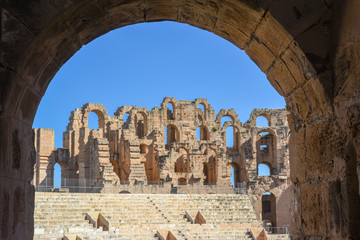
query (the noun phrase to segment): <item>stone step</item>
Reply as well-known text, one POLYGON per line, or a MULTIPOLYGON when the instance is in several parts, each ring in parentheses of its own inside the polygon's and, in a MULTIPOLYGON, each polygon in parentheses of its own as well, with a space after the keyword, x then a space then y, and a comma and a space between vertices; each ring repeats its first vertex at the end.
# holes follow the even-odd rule
POLYGON ((43 234, 36 234, 33 239, 57 239, 62 234, 78 235, 82 239, 155 239, 156 230, 163 229, 171 232, 179 239, 244 239, 248 238, 246 231, 235 230, 237 228, 222 229, 221 225, 229 226, 234 223, 247 223, 258 222, 252 207, 248 198, 241 195, 233 195, 217 194, 211 195, 191 194, 179 194, 175 195, 165 194, 98 194, 66 193, 36 193, 35 204, 35 225, 38 233, 43 230, 43 234), (96 222, 97 216, 100 212, 110 224, 111 231, 104 231, 95 228, 85 219, 86 213, 91 213, 96 222), (189 223, 185 217, 185 210, 192 211, 200 211, 208 223, 202 226, 189 223))

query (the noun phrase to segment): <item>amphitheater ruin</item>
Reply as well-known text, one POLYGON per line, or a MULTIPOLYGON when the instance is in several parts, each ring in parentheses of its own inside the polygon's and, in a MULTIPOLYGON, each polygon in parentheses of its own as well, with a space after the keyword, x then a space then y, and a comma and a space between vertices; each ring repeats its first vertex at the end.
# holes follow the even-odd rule
POLYGON ((113 237, 128 239, 153 239, 161 236, 160 230, 170 231, 173 239, 237 239, 254 237, 258 240, 260 232, 269 239, 287 239, 291 219, 290 208, 289 153, 288 146, 289 128, 287 122, 287 111, 283 109, 254 109, 246 123, 241 123, 234 109, 221 109, 217 115, 206 99, 198 98, 193 101, 177 100, 166 96, 160 106, 149 111, 144 107, 126 106, 119 107, 113 116, 108 115, 103 104, 88 103, 70 113, 70 121, 63 135, 63 148, 54 148, 54 129, 34 129, 37 160, 35 166, 34 184, 36 188, 35 225, 35 239, 58 238, 74 236, 78 239, 94 239, 100 236, 105 239, 113 237), (61 188, 54 188, 54 166, 57 162, 61 167, 61 188), (90 129, 88 123, 90 111, 96 113, 98 120, 98 129, 90 129), (270 172, 269 176, 259 176, 259 164, 266 164, 270 172), (79 202, 83 209, 69 221, 69 208, 79 208, 79 202), (62 205, 68 202, 59 213, 51 213, 46 206, 57 208, 60 200, 62 205), (259 116, 265 117, 268 123, 266 127, 258 127, 256 121, 259 116), (218 234, 212 233, 208 228, 218 231, 225 227, 226 231, 218 234), (191 233, 191 223, 201 225, 191 233), (118 197, 117 193, 130 193, 135 195, 118 197), (139 227, 143 230, 131 233, 131 227, 139 227), (234 184, 231 183, 231 166, 234 174, 234 184), (159 209, 164 217, 159 217, 154 208, 159 209), (88 227, 92 220, 98 222, 92 227, 88 227), (82 228, 76 225, 88 221, 82 228), (152 218, 138 212, 140 209, 152 218), (97 227, 108 232, 96 231, 97 227), (60 219, 51 224, 53 218, 60 219), (132 219, 123 215, 133 215, 132 219), (265 226, 267 231, 260 231, 265 226), (206 236, 200 232, 207 232, 206 236), (188 222, 184 221, 188 217, 188 222))
MULTIPOLYGON (((291 132, 289 142, 291 190, 291 205, 294 211, 291 221, 291 233, 295 239, 317 240, 330 239, 338 240, 349 239, 360 239, 360 136, 359 132, 360 120, 360 67, 360 6, 358 0, 253 0, 164 0, 102 1, 94 0, 44 1, 25 1, 3 0, 0 5, 1 14, 0 79, 0 238, 5 240, 12 239, 32 239, 34 235, 34 208, 35 190, 32 184, 36 159, 32 124, 39 104, 54 76, 63 64, 84 45, 114 29, 138 23, 167 20, 188 24, 208 31, 228 40, 248 55, 266 75, 271 85, 286 100, 289 127, 291 132)), ((201 194, 209 197, 214 194, 201 194)))

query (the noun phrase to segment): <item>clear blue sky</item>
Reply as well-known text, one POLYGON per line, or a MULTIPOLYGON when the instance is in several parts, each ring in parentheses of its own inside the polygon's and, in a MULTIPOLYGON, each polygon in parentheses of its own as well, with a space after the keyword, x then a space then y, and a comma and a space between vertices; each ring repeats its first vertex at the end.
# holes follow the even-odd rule
POLYGON ((231 43, 212 33, 185 24, 170 22, 158 22, 132 25, 115 30, 96 39, 80 49, 73 57, 66 62, 56 75, 50 84, 40 104, 33 124, 33 128, 50 128, 55 129, 55 147, 62 147, 62 132, 66 129, 70 112, 88 102, 103 103, 108 111, 111 116, 119 106, 125 105, 136 105, 150 109, 160 105, 165 96, 175 97, 179 100, 193 100, 197 98, 207 98, 217 114, 221 108, 234 108, 242 122, 246 122, 253 108, 285 108, 285 101, 274 89, 260 70, 249 58, 244 52, 231 43))

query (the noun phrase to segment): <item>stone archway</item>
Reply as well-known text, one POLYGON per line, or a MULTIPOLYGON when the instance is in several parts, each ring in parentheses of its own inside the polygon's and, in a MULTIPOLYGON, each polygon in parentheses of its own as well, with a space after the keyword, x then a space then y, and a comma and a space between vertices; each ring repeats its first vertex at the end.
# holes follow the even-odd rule
POLYGON ((0 112, 0 198, 1 224, 0 235, 2 239, 31 239, 33 232, 33 205, 34 191, 30 183, 33 177, 34 151, 31 125, 38 105, 52 78, 61 66, 83 45, 113 29, 134 23, 165 20, 187 23, 212 32, 230 41, 247 53, 267 76, 271 84, 286 100, 290 113, 289 120, 292 134, 290 139, 292 175, 295 206, 294 233, 301 238, 320 236, 327 238, 359 238, 360 219, 359 183, 360 135, 357 130, 360 123, 359 106, 360 101, 357 66, 360 62, 359 45, 360 35, 357 28, 360 18, 357 13, 360 8, 356 0, 340 1, 303 1, 299 3, 263 1, 209 0, 157 0, 111 1, 81 0, 64 4, 57 2, 48 3, 27 1, 23 2, 4 0, 1 6, 2 26, 0 112), (321 34, 330 26, 333 35, 321 34), (318 221, 320 215, 328 221, 318 221), (334 46, 332 53, 327 45, 334 46), (316 227, 314 222, 321 222, 316 227), (337 10, 332 13, 331 7, 337 10))

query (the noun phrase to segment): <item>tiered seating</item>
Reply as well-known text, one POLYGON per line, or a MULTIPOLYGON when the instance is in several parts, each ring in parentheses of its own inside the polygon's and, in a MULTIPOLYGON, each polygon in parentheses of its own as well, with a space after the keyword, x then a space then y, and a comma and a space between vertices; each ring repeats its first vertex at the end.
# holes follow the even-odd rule
MULTIPOLYGON (((81 202, 69 195, 68 199, 64 198, 63 195, 52 193, 54 194, 37 194, 36 198, 34 220, 34 231, 35 229, 34 239, 63 239, 64 235, 72 235, 81 234, 85 235, 94 234, 99 231, 90 224, 89 221, 85 220, 85 213, 92 210, 90 205, 85 202, 81 202)), ((107 235, 110 232, 106 232, 107 235)))
POLYGON ((156 235, 157 231, 170 231, 178 240, 183 239, 249 239, 248 226, 255 223, 259 225, 252 207, 246 195, 196 194, 109 194, 59 193, 36 193, 35 222, 35 234, 34 239, 82 239, 86 240, 97 239, 159 239, 156 235), (185 211, 200 211, 207 223, 202 225, 191 224, 185 216, 185 211), (102 217, 98 221, 99 213, 102 217), (106 229, 109 231, 103 231, 102 228, 106 229), (96 225, 101 227, 97 229, 96 225))
POLYGON ((185 239, 221 239, 239 239, 243 240, 248 239, 252 239, 252 238, 248 232, 247 228, 240 227, 236 228, 236 226, 226 225, 217 225, 205 224, 201 225, 195 224, 186 228, 180 229, 178 230, 184 238, 185 239))
POLYGON ((153 206, 149 200, 149 196, 141 194, 135 195, 126 194, 117 199, 103 201, 97 206, 103 214, 111 223, 111 227, 118 227, 130 224, 134 225, 167 224, 171 222, 165 218, 161 214, 157 209, 153 207, 153 206))
POLYGON ((192 202, 190 202, 190 195, 182 194, 175 195, 171 194, 166 196, 157 194, 152 196, 151 197, 150 201, 154 207, 160 211, 166 219, 167 219, 171 222, 177 223, 177 225, 186 225, 188 222, 186 218, 185 217, 185 210, 193 210, 196 208, 192 202))
POLYGON ((190 195, 190 201, 194 203, 196 207, 202 214, 205 218, 208 223, 214 224, 227 223, 227 224, 234 223, 249 223, 258 222, 256 215, 250 202, 246 195, 234 195, 213 194, 209 195, 190 195))
POLYGON ((212 195, 198 194, 187 195, 168 195, 165 199, 163 195, 156 195, 152 196, 150 201, 170 220, 180 223, 185 223, 184 216, 186 210, 190 211, 199 210, 205 218, 207 222, 212 224, 229 223, 247 223, 258 222, 252 206, 246 195, 238 195, 210 194, 212 195))
POLYGON ((287 240, 289 239, 288 235, 284 234, 268 234, 267 239, 270 240, 287 240))
POLYGON ((146 195, 127 195, 105 194, 66 194, 44 193, 36 193, 35 223, 35 234, 34 239, 61 239, 65 235, 74 235, 84 239, 154 239, 156 229, 149 229, 149 227, 142 227, 143 224, 149 225, 152 224, 166 224, 166 219, 159 214, 156 214, 156 210, 151 208, 151 204, 148 200, 146 195), (100 231, 92 226, 85 218, 87 212, 94 216, 94 213, 101 213, 110 223, 111 231, 100 231))

